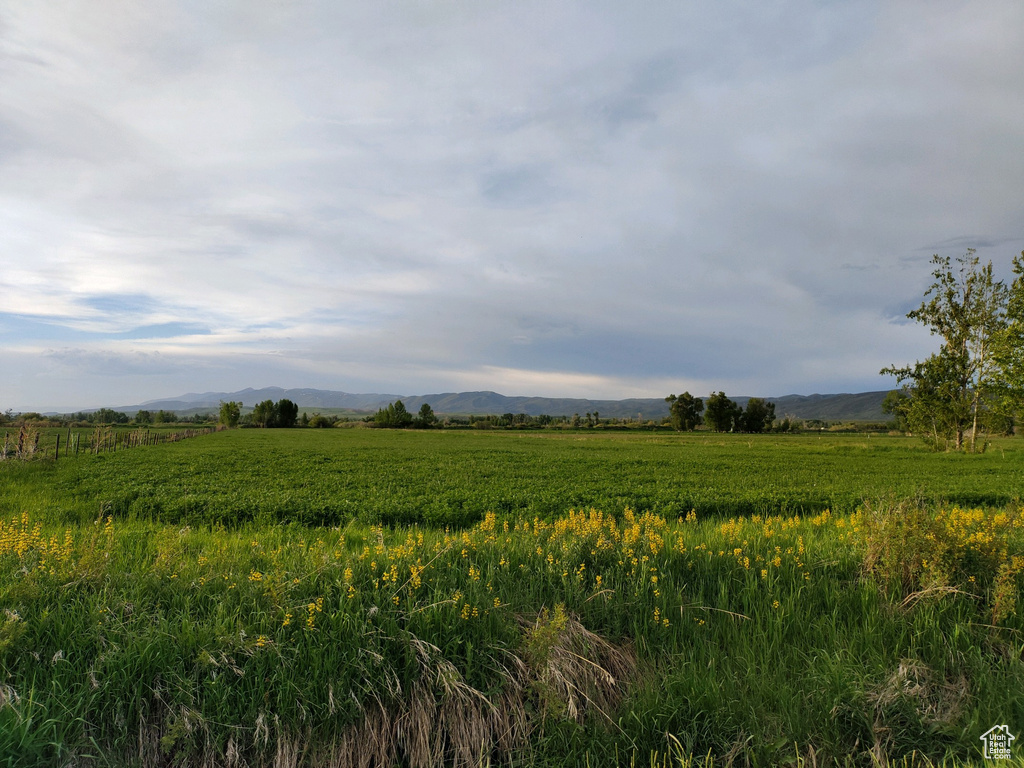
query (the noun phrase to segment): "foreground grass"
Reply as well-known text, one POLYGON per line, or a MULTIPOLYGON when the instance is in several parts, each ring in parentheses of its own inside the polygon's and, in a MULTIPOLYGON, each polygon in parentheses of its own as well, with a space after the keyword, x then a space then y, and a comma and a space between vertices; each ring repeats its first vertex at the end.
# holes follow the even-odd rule
POLYGON ((11 517, 0 531, 0 753, 9 765, 475 765, 488 760, 521 764, 813 764, 980 760, 980 735, 996 724, 1024 724, 1024 624, 1016 614, 1024 565, 1024 518, 1017 507, 990 511, 891 505, 846 515, 743 517, 721 520, 588 510, 551 519, 487 516, 467 530, 369 526, 173 526, 108 515, 84 526, 59 526, 30 514, 11 517))

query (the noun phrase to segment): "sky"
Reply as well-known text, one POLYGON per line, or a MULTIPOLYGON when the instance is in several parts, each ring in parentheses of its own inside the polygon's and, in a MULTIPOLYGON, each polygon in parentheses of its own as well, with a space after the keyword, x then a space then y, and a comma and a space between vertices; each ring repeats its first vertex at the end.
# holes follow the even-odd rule
POLYGON ((927 330, 905 319, 931 282, 931 255, 960 256, 971 247, 1005 279, 1024 242, 1024 4, 1017 0, 663 2, 240 0, 58 0, 42 3, 0 0, 0 410, 61 410, 134 404, 181 394, 274 386, 407 394, 493 389, 507 395, 617 399, 718 391, 737 396, 874 391, 895 386, 879 369, 924 358, 938 346, 927 330))

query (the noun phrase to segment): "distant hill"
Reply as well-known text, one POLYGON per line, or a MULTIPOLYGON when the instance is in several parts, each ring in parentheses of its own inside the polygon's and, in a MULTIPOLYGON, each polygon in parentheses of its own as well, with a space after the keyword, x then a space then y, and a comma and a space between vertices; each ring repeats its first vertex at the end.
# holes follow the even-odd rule
POLYGON ((825 421, 889 421, 893 417, 882 412, 882 404, 889 390, 885 390, 855 394, 839 394, 788 395, 781 397, 768 399, 776 404, 776 413, 779 418, 788 415, 804 419, 817 419, 825 421))
MULTIPOLYGON (((259 389, 249 388, 234 392, 189 393, 176 398, 151 401, 117 410, 131 411, 140 409, 182 411, 218 408, 223 401, 237 401, 251 407, 261 401, 288 398, 305 410, 332 409, 373 412, 400 398, 411 412, 417 412, 423 403, 428 403, 437 414, 474 415, 517 413, 532 415, 568 416, 596 412, 607 418, 625 418, 658 419, 668 415, 668 404, 661 398, 609 400, 527 397, 511 397, 488 391, 418 395, 372 394, 355 394, 338 391, 270 387, 259 389)), ((832 421, 882 421, 888 418, 880 409, 887 391, 853 394, 835 394, 791 395, 765 398, 775 403, 777 416, 832 421)), ((742 406, 750 397, 732 397, 742 406)))
POLYGON ((132 408, 176 410, 193 410, 199 408, 219 408, 220 402, 237 401, 251 407, 265 400, 278 400, 286 398, 305 408, 325 408, 373 411, 404 396, 384 394, 353 394, 337 391, 310 389, 286 389, 278 387, 269 387, 260 389, 249 388, 229 393, 223 392, 189 393, 176 398, 148 401, 132 408))

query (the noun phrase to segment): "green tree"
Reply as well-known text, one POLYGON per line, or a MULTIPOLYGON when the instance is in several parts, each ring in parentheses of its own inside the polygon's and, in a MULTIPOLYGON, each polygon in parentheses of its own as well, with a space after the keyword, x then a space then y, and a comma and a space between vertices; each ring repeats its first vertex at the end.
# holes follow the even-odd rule
POLYGON ((735 428, 743 410, 732 400, 727 397, 724 392, 720 391, 710 395, 706 403, 705 414, 705 421, 717 432, 727 432, 735 428))
POLYGON ((177 415, 172 411, 168 411, 161 408, 153 417, 153 422, 157 424, 168 423, 175 423, 178 419, 177 415))
POLYGON ((298 405, 286 398, 282 398, 276 405, 277 417, 276 426, 287 428, 294 427, 298 419, 298 405))
POLYGON ((414 421, 414 426, 418 428, 430 428, 437 422, 437 418, 429 404, 423 403, 421 406, 418 414, 414 421))
POLYGON ((401 428, 407 427, 413 422, 413 416, 409 413, 404 404, 401 400, 397 400, 394 404, 393 417, 394 426, 401 428))
MULTIPOLYGON (((127 414, 107 408, 101 408, 92 414, 90 420, 95 423, 128 423, 130 420, 127 414)), ((23 414, 22 417, 27 419, 27 414, 23 414)))
POLYGON ((1013 259, 1013 270, 1015 277, 1010 287, 1007 302, 1005 326, 998 336, 995 348, 995 356, 1001 372, 1001 379, 999 385, 997 409, 1002 422, 1015 421, 1024 400, 1024 252, 1013 259))
POLYGON ((277 420, 277 408, 274 402, 268 399, 259 403, 255 406, 251 415, 252 421, 257 427, 266 428, 276 426, 277 420))
MULTIPOLYGON (((294 427, 298 420, 298 405, 289 400, 284 398, 276 403, 270 400, 262 401, 255 406, 250 416, 251 423, 262 428, 294 427)), ((242 404, 238 403, 239 409, 242 404)))
POLYGON ((753 397, 748 400, 746 407, 738 417, 737 421, 740 429, 745 432, 752 433, 761 433, 770 430, 775 419, 775 404, 768 402, 761 398, 753 397))
POLYGON ((379 410, 374 418, 375 425, 379 427, 392 428, 402 428, 410 426, 413 420, 413 416, 409 413, 404 404, 401 400, 398 400, 379 410))
POLYGON ((153 416, 151 412, 147 410, 139 410, 136 414, 134 420, 136 424, 151 424, 153 420, 153 416))
POLYGON ((934 446, 973 452, 984 448, 984 441, 977 441, 990 422, 989 413, 1006 393, 1007 341, 1010 335, 1006 309, 1011 294, 1004 282, 994 279, 992 264, 980 265, 973 248, 953 263, 949 257, 933 256, 933 284, 929 287, 919 308, 906 316, 923 324, 942 341, 939 351, 911 366, 884 368, 881 373, 895 375, 908 401, 900 405, 911 430, 923 433, 934 446))
POLYGON ((881 406, 883 413, 890 414, 894 417, 894 425, 897 430, 905 432, 909 430, 909 426, 906 411, 909 405, 910 400, 908 395, 902 390, 893 390, 888 392, 881 406))
POLYGON ((670 418, 673 428, 679 431, 692 431, 704 421, 701 414, 704 410, 704 401, 700 398, 695 398, 687 391, 677 397, 674 393, 664 399, 670 404, 670 418))
POLYGON ((218 423, 230 427, 237 427, 241 414, 242 403, 234 401, 225 402, 221 401, 220 406, 218 423))

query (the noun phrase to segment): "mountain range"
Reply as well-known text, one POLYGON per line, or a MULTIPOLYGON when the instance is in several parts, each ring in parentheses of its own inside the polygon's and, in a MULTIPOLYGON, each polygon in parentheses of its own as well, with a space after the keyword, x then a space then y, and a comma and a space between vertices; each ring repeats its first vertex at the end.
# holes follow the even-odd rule
MULTIPOLYGON (((371 413, 401 398, 409 411, 414 413, 427 402, 436 414, 475 415, 517 413, 532 415, 568 416, 596 412, 607 418, 659 419, 668 415, 668 404, 661 398, 636 398, 621 400, 602 400, 532 397, 511 397, 488 391, 420 395, 358 394, 327 390, 268 387, 260 389, 249 388, 234 392, 189 393, 175 398, 148 401, 139 405, 118 408, 124 411, 150 410, 193 411, 219 408, 220 402, 237 401, 250 408, 262 401, 286 398, 294 402, 303 410, 314 411, 318 409, 345 410, 371 413)), ((887 391, 860 393, 792 395, 765 398, 776 404, 776 416, 833 421, 883 421, 889 418, 882 411, 881 406, 887 391)), ((739 404, 744 406, 750 397, 732 397, 739 404)))

